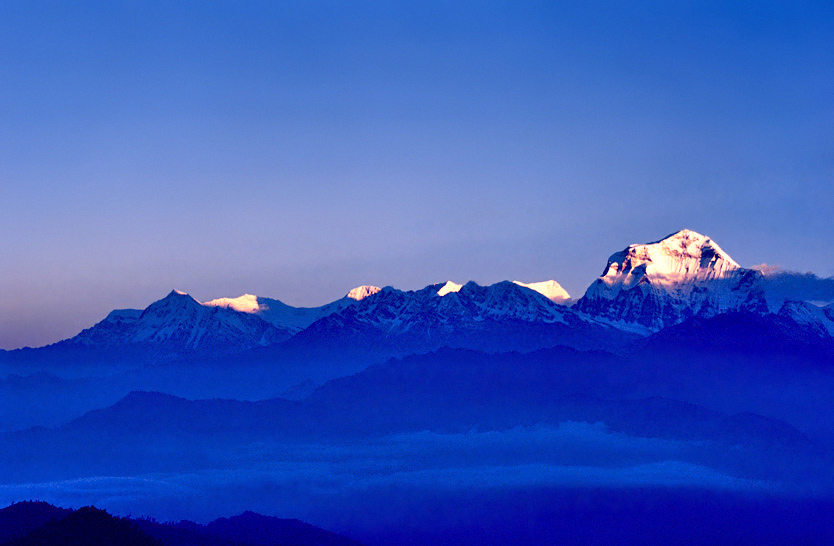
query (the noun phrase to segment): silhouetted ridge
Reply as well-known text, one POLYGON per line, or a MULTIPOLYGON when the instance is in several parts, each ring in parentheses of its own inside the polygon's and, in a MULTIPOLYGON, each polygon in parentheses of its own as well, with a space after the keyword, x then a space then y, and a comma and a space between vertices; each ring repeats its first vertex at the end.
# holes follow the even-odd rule
POLYGON ((235 546, 363 546, 358 542, 298 520, 270 517, 248 511, 230 518, 220 518, 206 525, 185 521, 177 523, 162 523, 149 519, 117 518, 94 507, 85 507, 73 511, 56 507, 44 502, 21 502, 0 510, 0 545, 5 546, 235 546))
POLYGON ((749 412, 743 412, 736 414, 722 417, 717 424, 717 430, 723 437, 739 442, 760 442, 762 438, 767 438, 771 444, 776 444, 786 447, 795 449, 799 448, 814 451, 818 449, 808 437, 787 423, 749 412))
POLYGON ((56 507, 44 502, 24 501, 16 503, 0 510, 0 543, 23 536, 41 527, 50 521, 61 519, 71 512, 68 510, 56 507))
POLYGON ((262 515, 249 511, 240 515, 229 518, 220 518, 208 524, 205 529, 213 535, 237 542, 255 544, 263 546, 281 545, 294 546, 362 546, 358 542, 295 519, 281 519, 262 515))
POLYGON ((74 511, 60 519, 49 521, 39 528, 23 536, 7 542, 5 546, 108 546, 112 545, 127 546, 162 546, 161 542, 138 529, 133 521, 115 517, 93 507, 85 507, 74 511))
POLYGON ((229 400, 186 400, 158 393, 132 393, 110 408, 93 411, 71 423, 65 430, 116 436, 132 433, 147 434, 154 442, 161 438, 183 438, 198 434, 219 438, 275 438, 298 439, 383 436, 387 434, 425 430, 459 433, 476 427, 481 430, 503 430, 518 426, 568 422, 604 423, 611 430, 637 436, 742 443, 753 437, 767 444, 803 446, 802 434, 786 423, 748 418, 749 427, 738 426, 741 420, 696 404, 659 396, 648 396, 636 399, 612 399, 598 395, 606 389, 602 381, 611 381, 612 392, 632 364, 608 353, 582 353, 567 347, 528 354, 513 353, 490 355, 474 351, 446 349, 428 355, 414 356, 373 366, 353 376, 332 380, 299 402, 277 399, 252 402, 229 400))
POLYGON ((169 394, 153 391, 132 391, 116 404, 124 406, 131 406, 137 404, 152 403, 170 405, 185 402, 186 399, 169 394))

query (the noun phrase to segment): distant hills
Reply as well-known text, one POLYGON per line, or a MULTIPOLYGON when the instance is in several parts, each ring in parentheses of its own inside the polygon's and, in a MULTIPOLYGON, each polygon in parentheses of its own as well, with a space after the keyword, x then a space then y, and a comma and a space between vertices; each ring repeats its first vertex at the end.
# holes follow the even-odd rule
MULTIPOLYGON (((463 434, 469 431, 508 431, 515 427, 558 426, 567 422, 604 426, 605 433, 693 444, 675 457, 696 464, 706 464, 734 475, 781 481, 803 488, 834 485, 826 444, 834 438, 829 414, 832 370, 810 385, 803 378, 807 371, 784 365, 782 358, 738 360, 729 352, 712 351, 708 366, 687 358, 675 359, 661 372, 655 371, 669 360, 662 352, 642 353, 627 359, 607 353, 558 348, 533 352, 492 354, 462 349, 449 349, 380 363, 352 376, 331 380, 300 401, 273 399, 251 402, 232 400, 189 400, 163 393, 133 392, 110 407, 90 412, 56 429, 36 429, 0 435, 0 481, 84 476, 96 472, 111 475, 180 471, 194 464, 211 466, 229 451, 264 442, 290 445, 372 441, 389 436, 430 431, 441 434, 463 434), (21 458, 20 453, 39 453, 36 458, 21 458), (44 446, 65 446, 59 451, 44 450, 44 446), (775 389, 784 389, 778 398, 770 394, 775 389), (803 387, 799 390, 792 384, 799 378, 803 387)), ((679 348, 698 341, 698 330, 692 338, 679 340, 679 348)))

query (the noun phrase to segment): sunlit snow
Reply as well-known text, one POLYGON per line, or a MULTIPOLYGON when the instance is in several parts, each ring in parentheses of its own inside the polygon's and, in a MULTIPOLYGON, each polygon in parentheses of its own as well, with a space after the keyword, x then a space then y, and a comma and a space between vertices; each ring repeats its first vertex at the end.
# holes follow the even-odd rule
POLYGON ((570 300, 570 294, 560 285, 554 280, 545 281, 530 283, 525 283, 518 281, 512 281, 517 285, 531 289, 543 295, 552 301, 562 304, 570 300))
POLYGON ((451 281, 447 281, 442 288, 438 290, 437 295, 442 297, 450 293, 459 292, 463 285, 455 283, 451 281))

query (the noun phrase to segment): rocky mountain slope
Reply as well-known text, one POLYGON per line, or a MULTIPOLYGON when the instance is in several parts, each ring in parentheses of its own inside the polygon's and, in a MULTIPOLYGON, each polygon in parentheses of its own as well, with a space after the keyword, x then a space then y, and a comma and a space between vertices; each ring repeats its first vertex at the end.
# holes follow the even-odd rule
POLYGON ((761 283, 762 274, 758 271, 741 267, 710 238, 685 229, 652 243, 631 245, 610 257, 602 274, 588 289, 576 305, 578 311, 616 323, 640 325, 653 332, 693 316, 712 316, 731 311, 750 311, 766 313, 768 309, 761 283))

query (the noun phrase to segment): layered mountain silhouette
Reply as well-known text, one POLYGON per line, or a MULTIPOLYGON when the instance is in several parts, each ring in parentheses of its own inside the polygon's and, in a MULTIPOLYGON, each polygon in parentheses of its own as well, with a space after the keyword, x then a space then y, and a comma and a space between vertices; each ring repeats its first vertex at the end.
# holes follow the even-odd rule
POLYGON ((726 367, 733 360, 717 361, 700 370, 690 361, 669 366, 668 375, 654 370, 667 356, 644 348, 629 359, 602 352, 588 353, 560 347, 526 354, 516 353, 489 354, 469 350, 448 349, 374 365, 355 375, 330 381, 301 401, 278 399, 249 402, 233 400, 189 400, 161 393, 134 392, 110 407, 90 412, 56 429, 34 429, 0 436, 0 473, 5 480, 85 476, 94 471, 114 475, 185 470, 191 464, 211 465, 216 453, 255 442, 300 443, 360 442, 394 435, 431 431, 442 434, 461 434, 470 431, 506 431, 518 427, 555 426, 573 422, 604 426, 607 433, 693 444, 675 456, 693 464, 704 464, 740 477, 787 481, 801 487, 834 482, 834 474, 824 470, 830 464, 825 435, 814 434, 830 420, 818 410, 830 404, 831 380, 794 392, 787 379, 798 377, 794 369, 781 369, 783 361, 741 361, 721 379, 714 379, 715 367, 726 367), (21 459, 19 454, 36 452, 48 445, 66 446, 59 452, 43 452, 35 459, 21 459), (784 384, 783 401, 766 394, 784 384), (792 412, 799 402, 810 406, 806 414, 792 412), (734 405, 726 405, 726 391, 732 392, 734 405), (764 372, 769 375, 761 380, 752 374, 764 372), (812 438, 791 423, 811 431, 812 438), (159 452, 179 455, 159 457, 159 452))
MULTIPOLYGON (((834 296, 828 279, 739 265, 711 238, 685 229, 652 243, 631 245, 608 258, 602 275, 575 301, 556 282, 436 283, 414 291, 362 285, 335 302, 315 308, 295 308, 275 299, 251 295, 200 302, 177 290, 142 310, 119 310, 74 337, 46 347, 0 353, 0 480, 9 499, 35 498, 42 491, 77 503, 105 502, 160 511, 176 507, 202 521, 247 510, 294 516, 373 544, 556 543, 598 544, 602 542, 711 544, 755 542, 788 543, 828 543, 834 534, 820 519, 834 499, 834 296), (707 529, 681 537, 679 526, 699 523, 707 529)), ((89 507, 71 512, 40 503, 24 503, 0 511, 0 544, 61 543, 59 537, 95 527, 127 544, 356 544, 298 520, 279 520, 250 512, 206 524, 119 519, 89 507)))
MULTIPOLYGON (((129 546, 162 546, 162 543, 143 532, 131 521, 111 516, 104 511, 89 507, 84 507, 70 512, 62 517, 49 520, 41 526, 25 534, 4 543, 9 546, 100 546, 114 544, 129 546)), ((13 527, 16 522, 9 522, 13 527)))
MULTIPOLYGON (((741 267, 710 238, 685 229, 653 243, 632 245, 610 257, 603 273, 574 305, 555 280, 541 283, 500 282, 492 285, 437 283, 415 291, 361 285, 333 303, 313 308, 296 308, 273 299, 247 295, 202 303, 177 290, 143 310, 118 310, 73 338, 45 347, 0 353, 0 365, 11 374, 1 381, 0 428, 8 430, 39 424, 56 425, 91 409, 112 404, 132 390, 161 391, 189 398, 235 398, 251 400, 288 396, 301 399, 329 380, 353 374, 393 357, 424 354, 448 347, 490 352, 529 351, 565 346, 581 350, 601 350, 625 356, 642 347, 653 347, 647 361, 658 362, 661 354, 671 354, 684 335, 688 351, 732 350, 773 360, 769 352, 791 352, 800 368, 816 354, 814 367, 830 360, 827 349, 834 341, 834 304, 801 300, 806 297, 823 298, 829 293, 825 279, 741 267), (56 406, 39 402, 48 383, 56 406)), ((662 371, 669 363, 657 363, 662 371)))

